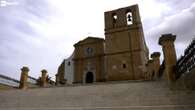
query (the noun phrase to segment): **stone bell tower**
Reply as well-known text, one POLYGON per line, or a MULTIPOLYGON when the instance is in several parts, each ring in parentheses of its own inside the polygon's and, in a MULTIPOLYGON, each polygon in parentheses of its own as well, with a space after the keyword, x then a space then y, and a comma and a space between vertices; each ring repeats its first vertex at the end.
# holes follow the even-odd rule
POLYGON ((149 55, 148 49, 145 42, 142 25, 139 12, 138 5, 134 5, 132 6, 126 7, 106 12, 105 13, 105 42, 106 46, 105 50, 106 58, 106 74, 107 80, 137 80, 142 79, 144 78, 144 74, 147 70, 146 69, 146 64, 148 60, 148 53, 149 55))

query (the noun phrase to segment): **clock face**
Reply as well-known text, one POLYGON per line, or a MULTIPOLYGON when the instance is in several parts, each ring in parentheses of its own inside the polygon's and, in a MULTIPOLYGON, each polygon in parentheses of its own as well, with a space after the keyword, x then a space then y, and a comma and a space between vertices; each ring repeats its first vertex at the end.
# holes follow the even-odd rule
POLYGON ((93 53, 93 49, 89 47, 87 48, 86 49, 86 54, 87 56, 91 56, 93 53))

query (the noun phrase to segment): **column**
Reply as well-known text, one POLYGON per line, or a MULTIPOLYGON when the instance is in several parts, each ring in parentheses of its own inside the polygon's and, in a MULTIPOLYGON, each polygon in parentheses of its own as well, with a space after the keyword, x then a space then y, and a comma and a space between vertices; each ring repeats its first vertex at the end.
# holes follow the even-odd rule
POLYGON ((25 67, 21 68, 21 72, 20 83, 19 88, 22 89, 27 89, 28 87, 28 81, 27 83, 28 76, 29 68, 24 66, 25 67))
POLYGON ((42 72, 41 81, 41 87, 46 87, 47 85, 47 78, 46 80, 47 76, 47 70, 44 69, 40 72, 42 72))
POLYGON ((165 34, 161 36, 159 40, 159 45, 163 46, 162 47, 163 52, 165 61, 165 71, 168 81, 171 82, 175 81, 175 68, 177 60, 176 55, 175 49, 174 42, 176 38, 176 35, 169 34, 165 34))
POLYGON ((155 79, 158 78, 159 74, 160 64, 160 52, 155 52, 151 54, 151 57, 153 60, 154 71, 155 75, 155 79))

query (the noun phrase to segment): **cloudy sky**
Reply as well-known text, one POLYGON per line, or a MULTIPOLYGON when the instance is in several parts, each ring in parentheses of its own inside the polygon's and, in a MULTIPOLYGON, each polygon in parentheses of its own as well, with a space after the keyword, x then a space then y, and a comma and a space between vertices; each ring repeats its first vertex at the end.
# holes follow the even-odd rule
POLYGON ((104 38, 104 12, 110 10, 134 4, 139 4, 146 41, 151 53, 155 51, 162 51, 158 44, 158 40, 161 34, 166 33, 172 33, 177 35, 176 46, 177 55, 180 56, 183 52, 183 51, 195 35, 195 0, 0 0, 1 4, 0 9, 0 73, 11 77, 19 79, 20 75, 20 68, 27 65, 30 69, 29 75, 36 77, 39 77, 41 69, 47 69, 50 76, 54 77, 60 64, 64 58, 66 58, 71 55, 74 49, 73 44, 88 36, 100 37, 104 38))

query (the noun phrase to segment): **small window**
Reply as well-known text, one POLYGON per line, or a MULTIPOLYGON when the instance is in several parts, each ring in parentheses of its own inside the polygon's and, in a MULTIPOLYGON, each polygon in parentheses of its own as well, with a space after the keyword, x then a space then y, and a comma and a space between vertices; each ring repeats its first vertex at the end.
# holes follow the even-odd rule
POLYGON ((117 23, 116 22, 118 18, 118 17, 115 12, 112 16, 113 22, 113 23, 117 23))
POLYGON ((86 56, 92 56, 93 54, 93 48, 88 47, 88 48, 85 49, 85 52, 86 56))
POLYGON ((126 69, 127 68, 126 64, 124 64, 122 65, 123 69, 126 69))
POLYGON ((68 66, 72 65, 71 64, 70 60, 68 63, 68 66))

